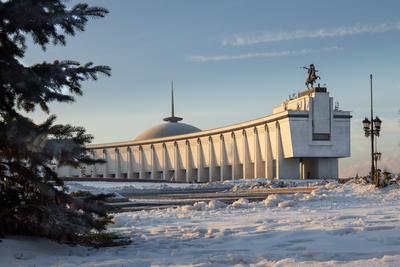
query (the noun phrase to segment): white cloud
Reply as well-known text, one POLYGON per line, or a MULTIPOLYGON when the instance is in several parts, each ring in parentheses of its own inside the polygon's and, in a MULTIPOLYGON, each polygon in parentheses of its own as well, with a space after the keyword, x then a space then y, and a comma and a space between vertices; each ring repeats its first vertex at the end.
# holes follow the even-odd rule
POLYGON ((321 52, 328 52, 339 51, 343 50, 343 47, 335 46, 330 47, 324 47, 326 48, 311 50, 313 49, 291 50, 283 51, 261 52, 257 53, 235 54, 211 55, 192 55, 187 57, 187 61, 198 62, 218 61, 231 60, 239 60, 257 58, 274 58, 291 56, 302 55, 321 52))
POLYGON ((344 50, 344 48, 339 46, 333 46, 329 47, 326 47, 321 50, 329 52, 332 51, 340 51, 344 50))
POLYGON ((400 31, 400 22, 395 23, 386 23, 371 25, 361 25, 331 28, 324 28, 312 30, 303 30, 303 29, 292 31, 268 32, 257 34, 236 34, 223 40, 223 45, 236 46, 252 45, 254 44, 286 41, 299 39, 320 38, 348 36, 362 34, 371 34, 382 33, 392 31, 400 31))

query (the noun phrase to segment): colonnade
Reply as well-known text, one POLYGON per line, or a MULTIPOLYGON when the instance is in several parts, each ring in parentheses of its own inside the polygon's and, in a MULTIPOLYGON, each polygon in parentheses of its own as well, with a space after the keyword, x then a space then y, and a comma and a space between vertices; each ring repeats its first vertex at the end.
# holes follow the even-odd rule
POLYGON ((171 141, 167 140, 153 143, 133 144, 122 145, 115 147, 97 147, 89 150, 95 159, 104 159, 106 163, 91 166, 90 177, 97 177, 139 179, 170 180, 192 182, 201 182, 231 180, 242 178, 252 178, 265 177, 272 178, 279 177, 279 171, 283 161, 282 138, 280 132, 279 121, 276 122, 228 132, 205 136, 192 137, 171 141), (158 148, 162 148, 162 153, 158 153, 158 148))

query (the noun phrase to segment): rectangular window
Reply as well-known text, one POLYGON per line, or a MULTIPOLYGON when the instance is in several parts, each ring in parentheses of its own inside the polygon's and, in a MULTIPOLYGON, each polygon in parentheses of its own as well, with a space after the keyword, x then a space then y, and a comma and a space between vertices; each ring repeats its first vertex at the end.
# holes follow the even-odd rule
POLYGON ((330 139, 330 134, 313 134, 313 140, 316 141, 329 141, 330 139))

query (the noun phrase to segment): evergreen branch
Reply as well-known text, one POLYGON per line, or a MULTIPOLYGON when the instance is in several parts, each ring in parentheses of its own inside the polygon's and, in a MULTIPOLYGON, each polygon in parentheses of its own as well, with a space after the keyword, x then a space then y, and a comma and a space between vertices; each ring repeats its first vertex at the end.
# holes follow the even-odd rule
POLYGON ((24 0, 15 0, 4 3, 0 2, 0 17, 4 19, 0 23, 0 28, 5 32, 15 32, 15 29, 19 29, 23 32, 31 34, 34 42, 40 45, 45 50, 47 45, 51 43, 55 45, 59 44, 66 45, 65 35, 69 35, 74 36, 77 30, 83 32, 89 18, 94 18, 103 17, 108 13, 107 9, 100 7, 92 7, 85 3, 76 5, 69 10, 61 1, 46 1, 24 0))
POLYGON ((10 94, 15 101, 5 102, 0 109, 22 109, 27 112, 33 112, 36 105, 39 105, 44 112, 49 112, 47 103, 55 101, 62 102, 71 102, 75 100, 72 95, 64 93, 66 88, 71 94, 82 95, 82 82, 89 79, 96 80, 99 73, 107 76, 111 75, 111 68, 103 65, 93 66, 92 62, 81 65, 75 61, 56 61, 52 63, 45 62, 28 67, 25 67, 17 63, 7 65, 0 61, 0 81, 8 86, 4 90, 10 94))

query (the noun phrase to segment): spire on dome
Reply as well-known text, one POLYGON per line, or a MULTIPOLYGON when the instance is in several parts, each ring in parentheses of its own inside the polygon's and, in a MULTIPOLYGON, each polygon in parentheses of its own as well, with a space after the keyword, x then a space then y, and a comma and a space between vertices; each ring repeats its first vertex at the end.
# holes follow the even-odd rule
POLYGON ((176 123, 177 122, 183 120, 183 118, 177 117, 175 117, 174 112, 174 97, 173 84, 173 80, 171 83, 171 116, 163 119, 165 121, 176 123))

